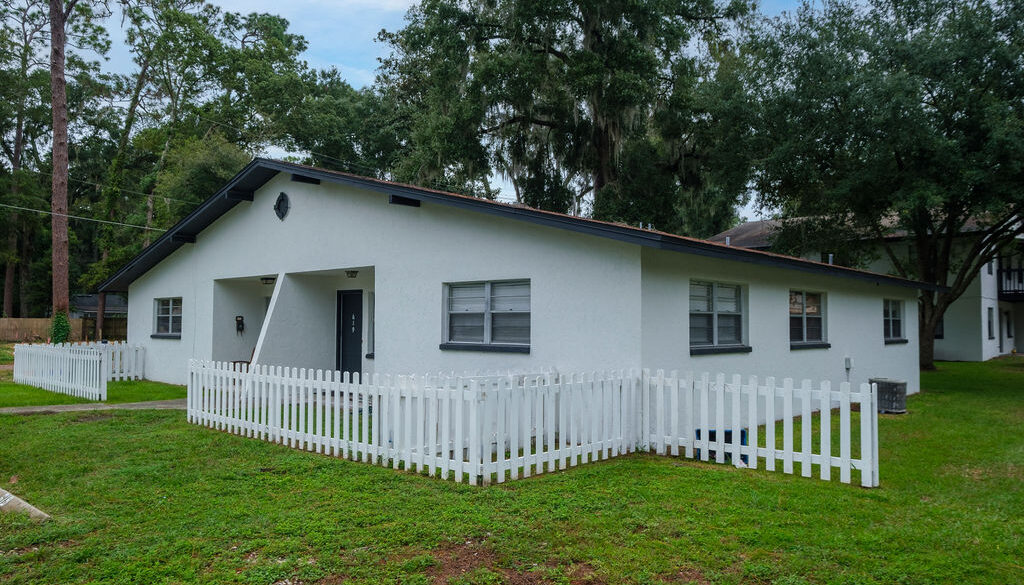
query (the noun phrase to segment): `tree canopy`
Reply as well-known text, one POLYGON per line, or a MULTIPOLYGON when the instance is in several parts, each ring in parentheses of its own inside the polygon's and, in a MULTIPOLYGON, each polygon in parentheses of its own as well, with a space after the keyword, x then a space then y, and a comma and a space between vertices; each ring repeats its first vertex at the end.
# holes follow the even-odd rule
POLYGON ((380 36, 395 50, 381 68, 381 92, 393 102, 408 138, 394 172, 399 179, 453 185, 484 196, 493 194, 492 177, 497 174, 513 183, 517 200, 529 205, 562 212, 584 213, 592 199, 594 217, 616 221, 652 223, 661 229, 707 235, 723 228, 735 217, 734 206, 746 196, 747 165, 724 165, 736 127, 720 123, 743 98, 729 64, 734 50, 725 33, 749 8, 743 1, 722 4, 709 0, 650 2, 567 0, 550 2, 425 0, 410 11, 406 28, 380 36))
POLYGON ((766 21, 752 31, 747 56, 748 88, 758 108, 756 189, 763 205, 779 208, 793 221, 784 222, 777 244, 785 251, 881 249, 899 275, 949 288, 922 292, 921 305, 922 366, 932 366, 931 338, 946 308, 964 292, 979 270, 1019 234, 1023 233, 1024 186, 1024 5, 1014 0, 872 0, 865 5, 844 0, 814 6, 806 4, 792 16, 766 21))

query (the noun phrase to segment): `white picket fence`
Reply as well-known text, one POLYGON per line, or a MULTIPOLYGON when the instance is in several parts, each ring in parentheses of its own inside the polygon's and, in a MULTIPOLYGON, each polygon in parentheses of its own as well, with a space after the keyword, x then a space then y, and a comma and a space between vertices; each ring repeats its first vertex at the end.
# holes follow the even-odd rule
POLYGON ((107 354, 107 381, 140 380, 144 378, 145 348, 139 345, 131 345, 124 341, 116 342, 94 342, 75 343, 74 347, 88 347, 96 349, 107 354))
POLYGON ((91 347, 68 344, 17 344, 14 348, 14 360, 13 377, 14 382, 38 387, 47 390, 93 400, 107 400, 108 354, 91 347))
POLYGON ((730 378, 626 371, 583 375, 545 374, 401 376, 374 375, 364 376, 291 368, 240 365, 192 360, 188 384, 188 421, 209 427, 316 452, 483 485, 550 472, 638 451, 732 463, 735 467, 758 468, 794 473, 795 464, 809 478, 816 464, 821 478, 829 481, 837 468, 840 482, 851 483, 853 470, 859 472, 861 486, 878 486, 876 390, 866 383, 855 393, 846 382, 833 391, 828 382, 795 386, 789 381, 730 378), (858 425, 851 424, 854 403, 861 406, 858 425), (831 436, 836 407, 839 418, 838 437, 831 436), (852 457, 857 438, 859 458, 852 457))

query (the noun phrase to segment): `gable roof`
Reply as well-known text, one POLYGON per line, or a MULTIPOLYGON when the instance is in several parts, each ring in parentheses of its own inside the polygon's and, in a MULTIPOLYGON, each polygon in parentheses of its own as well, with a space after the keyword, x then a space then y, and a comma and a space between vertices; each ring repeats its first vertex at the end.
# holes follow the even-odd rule
POLYGON ((98 287, 100 291, 127 291, 130 284, 186 243, 194 243, 199 233, 242 201, 251 201, 254 192, 279 173, 288 173, 301 182, 327 182, 351 186, 409 200, 453 207, 606 238, 647 247, 714 258, 744 262, 890 285, 921 289, 934 289, 933 285, 891 276, 811 261, 769 252, 738 247, 653 230, 649 230, 483 199, 272 159, 256 158, 219 190, 98 287))
POLYGON ((718 243, 724 243, 728 241, 730 245, 744 248, 763 249, 768 249, 771 243, 770 238, 779 225, 779 220, 767 219, 745 222, 722 232, 709 237, 708 240, 718 243))

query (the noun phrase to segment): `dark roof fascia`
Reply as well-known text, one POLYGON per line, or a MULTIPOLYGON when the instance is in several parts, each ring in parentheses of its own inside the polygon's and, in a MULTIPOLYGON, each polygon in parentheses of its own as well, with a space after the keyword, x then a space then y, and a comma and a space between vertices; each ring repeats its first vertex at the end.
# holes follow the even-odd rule
POLYGON ((153 242, 113 275, 98 286, 99 292, 127 292, 130 283, 185 244, 185 240, 192 239, 203 229, 241 201, 229 198, 228 194, 235 190, 238 184, 243 182, 254 169, 263 166, 263 160, 257 158, 249 163, 216 193, 202 203, 153 242), (139 269, 142 269, 125 283, 119 281, 139 269), (200 229, 189 232, 186 228, 198 224, 204 224, 200 229), (226 207, 222 210, 214 210, 219 207, 226 207))
MULTIPOLYGON (((127 290, 107 287, 112 285, 148 254, 156 254, 159 243, 168 248, 175 232, 211 210, 212 204, 223 197, 249 173, 258 168, 302 175, 330 182, 437 204, 505 217, 510 217, 539 225, 558 228, 652 248, 698 255, 713 258, 751 263, 882 284, 925 290, 939 290, 938 286, 895 277, 817 263, 811 261, 685 238, 623 226, 497 203, 486 200, 434 191, 269 159, 256 158, 217 193, 175 226, 120 271, 101 285, 100 290, 127 290)), ((143 271, 147 270, 182 245, 178 243, 166 254, 143 271)), ((269 176, 251 188, 257 189, 269 180, 269 176)), ((215 218, 204 223, 209 225, 215 218)))

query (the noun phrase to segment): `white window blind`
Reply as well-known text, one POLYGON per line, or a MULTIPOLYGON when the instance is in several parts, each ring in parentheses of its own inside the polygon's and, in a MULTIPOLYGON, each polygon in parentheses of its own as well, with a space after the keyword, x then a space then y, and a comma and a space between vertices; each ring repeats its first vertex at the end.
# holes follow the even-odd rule
POLYGON ((497 281, 473 283, 454 283, 447 285, 447 343, 457 343, 501 345, 530 345, 530 281, 497 281))

